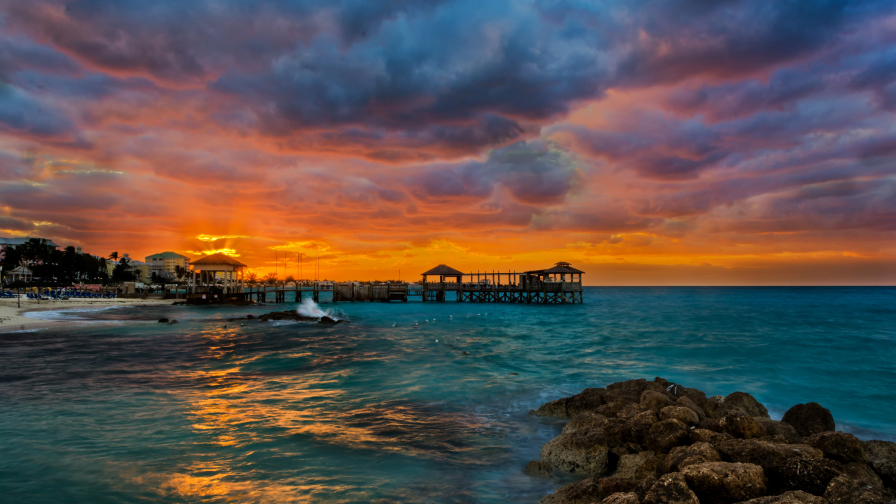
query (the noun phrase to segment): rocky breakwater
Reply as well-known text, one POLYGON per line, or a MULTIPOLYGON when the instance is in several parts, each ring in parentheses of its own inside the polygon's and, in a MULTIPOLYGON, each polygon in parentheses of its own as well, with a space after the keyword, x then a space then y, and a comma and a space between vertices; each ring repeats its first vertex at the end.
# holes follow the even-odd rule
POLYGON ((566 485, 541 500, 541 504, 774 504, 808 503, 813 504, 896 504, 896 444, 883 441, 862 441, 850 434, 836 431, 832 413, 817 403, 794 405, 779 422, 771 419, 765 407, 749 394, 737 391, 727 396, 707 397, 704 392, 657 378, 651 382, 643 379, 615 383, 604 388, 588 388, 579 394, 550 402, 529 413, 533 416, 569 419, 560 435, 542 446, 541 460, 529 462, 524 470, 535 476, 549 477, 557 471, 582 476, 583 480, 566 485))

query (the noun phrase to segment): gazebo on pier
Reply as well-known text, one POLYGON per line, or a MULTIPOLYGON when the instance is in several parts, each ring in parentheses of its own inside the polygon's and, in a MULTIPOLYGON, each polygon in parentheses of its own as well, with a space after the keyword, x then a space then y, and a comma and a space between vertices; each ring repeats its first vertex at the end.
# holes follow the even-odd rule
POLYGON ((216 279, 220 275, 224 282, 224 294, 228 294, 236 292, 242 293, 243 281, 242 269, 248 266, 235 259, 222 253, 215 253, 192 262, 194 281, 194 285, 198 286, 203 284, 207 287, 214 287, 216 279), (199 281, 197 284, 196 279, 197 272, 199 275, 199 281))
POLYGON ((437 266, 422 274, 423 283, 427 282, 427 276, 439 276, 439 283, 444 283, 446 278, 454 278, 457 283, 462 283, 462 278, 465 274, 460 271, 443 264, 437 266))

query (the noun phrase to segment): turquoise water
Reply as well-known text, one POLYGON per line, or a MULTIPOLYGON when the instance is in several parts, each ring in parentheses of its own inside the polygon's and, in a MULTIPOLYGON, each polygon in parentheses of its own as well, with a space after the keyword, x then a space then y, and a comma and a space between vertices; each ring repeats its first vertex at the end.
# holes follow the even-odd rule
POLYGON ((382 502, 533 503, 563 483, 526 476, 521 469, 560 428, 560 423, 527 418, 527 411, 550 399, 628 378, 660 376, 714 395, 740 390, 754 394, 777 418, 796 402, 817 401, 831 409, 839 427, 865 438, 896 439, 896 288, 589 288, 583 305, 548 306, 417 303, 320 305, 338 311, 353 324, 327 327, 305 323, 227 322, 226 318, 296 307, 294 303, 245 308, 154 307, 55 312, 41 315, 58 319, 86 319, 93 323, 60 329, 0 334, 0 500, 7 502, 382 502), (154 323, 162 316, 180 320, 175 326, 154 323))

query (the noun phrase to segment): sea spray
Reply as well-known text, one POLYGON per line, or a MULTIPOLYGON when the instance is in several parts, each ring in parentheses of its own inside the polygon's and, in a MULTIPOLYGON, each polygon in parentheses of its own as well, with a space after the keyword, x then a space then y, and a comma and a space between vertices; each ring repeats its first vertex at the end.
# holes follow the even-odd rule
POLYGON ((304 299, 297 309, 298 314, 304 317, 317 318, 319 319, 326 316, 334 320, 341 320, 341 313, 333 313, 331 309, 322 310, 318 304, 312 299, 304 299))

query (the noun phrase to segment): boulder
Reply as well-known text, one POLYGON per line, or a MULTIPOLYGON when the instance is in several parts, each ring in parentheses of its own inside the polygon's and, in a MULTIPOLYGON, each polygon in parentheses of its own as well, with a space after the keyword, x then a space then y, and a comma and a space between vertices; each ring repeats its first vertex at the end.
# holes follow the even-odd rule
POLYGON ((625 420, 630 419, 646 411, 650 411, 649 409, 643 406, 639 403, 631 403, 622 408, 617 414, 617 418, 623 419, 625 420))
POLYGON ((821 432, 810 437, 805 441, 812 446, 819 449, 823 452, 825 457, 846 464, 853 462, 858 462, 865 463, 867 460, 863 442, 851 434, 840 432, 821 432))
POLYGON ((807 445, 777 444, 758 439, 745 440, 741 439, 733 439, 718 443, 714 445, 724 460, 730 462, 750 463, 766 468, 778 465, 790 458, 822 458, 822 451, 807 445))
POLYGON ((697 495, 689 488, 684 476, 680 473, 676 472, 663 475, 646 493, 642 500, 643 504, 700 504, 697 495))
POLYGON ((769 420, 760 420, 759 424, 763 431, 765 437, 782 437, 793 443, 802 443, 803 439, 791 425, 781 421, 769 420))
POLYGON ((535 476, 546 477, 551 477, 553 473, 551 466, 548 462, 538 460, 531 461, 525 466, 524 471, 528 474, 535 476))
POLYGON ((657 413, 664 408, 672 405, 672 401, 666 394, 651 390, 645 390, 640 398, 640 404, 645 407, 657 413))
POLYGON ((824 494, 824 498, 831 504, 884 504, 888 502, 880 492, 872 488, 863 482, 845 475, 841 475, 833 479, 829 484, 824 494))
POLYGON ((613 476, 599 479, 598 484, 604 494, 608 496, 618 493, 638 492, 640 482, 632 479, 613 476))
POLYGON ((687 425, 696 425, 700 420, 696 412, 689 408, 681 406, 668 406, 660 410, 659 416, 660 420, 664 420, 673 419, 678 420, 687 425))
POLYGON ((568 398, 564 397, 544 404, 535 410, 530 410, 529 415, 532 416, 545 417, 568 418, 567 406, 568 398))
POLYGON ((803 404, 798 404, 790 408, 783 416, 782 421, 787 423, 794 427, 799 435, 806 437, 822 432, 835 431, 835 423, 831 412, 819 404, 814 402, 803 404))
POLYGON ((664 468, 665 472, 677 472, 690 465, 698 464, 708 462, 718 462, 722 461, 720 454, 709 443, 703 442, 699 442, 689 446, 681 446, 673 448, 666 458, 664 468))
POLYGON ((570 418, 580 413, 588 411, 595 411, 599 407, 606 403, 606 399, 607 391, 602 388, 586 388, 583 392, 569 397, 567 403, 567 413, 570 418))
POLYGON ((647 446, 659 453, 668 453, 673 447, 690 444, 690 439, 688 426, 680 421, 675 419, 669 419, 657 422, 650 427, 647 437, 647 446))
POLYGON ((828 459, 820 458, 803 459, 799 458, 789 458, 779 464, 766 469, 766 474, 768 478, 770 489, 774 492, 793 490, 801 490, 816 495, 823 495, 830 481, 841 474, 843 470, 842 464, 828 459))
POLYGON ((665 457, 656 454, 652 451, 644 451, 634 454, 624 455, 620 457, 617 468, 614 474, 615 477, 633 480, 639 480, 651 476, 656 477, 658 473, 663 466, 665 457))
POLYGON ((634 416, 627 421, 625 427, 625 439, 629 441, 641 444, 645 444, 651 427, 659 421, 655 413, 648 410, 634 416))
POLYGON ((829 504, 827 500, 821 497, 797 490, 786 492, 780 495, 773 496, 761 497, 743 502, 739 504, 829 504))
POLYGON ((885 487, 881 479, 867 464, 856 462, 848 463, 844 468, 844 475, 846 475, 863 482, 878 491, 884 491, 885 487))
POLYGON ((686 466, 681 472, 688 485, 698 497, 701 504, 729 504, 764 496, 767 491, 767 481, 762 468, 754 464, 714 462, 686 466))
POLYGON ((553 493, 542 498, 538 504, 591 504, 602 501, 606 496, 602 491, 600 487, 594 479, 589 478, 581 481, 568 484, 562 487, 553 493))
POLYGON ((600 406, 596 409, 596 413, 603 415, 609 418, 613 418, 618 416, 621 411, 627 406, 627 403, 620 401, 613 401, 608 403, 607 403, 600 406))
POLYGON ((250 319, 255 319, 256 317, 254 315, 250 314, 245 318, 250 319))
POLYGON ((864 442, 865 452, 870 466, 882 480, 885 486, 896 490, 896 443, 876 440, 864 442))
POLYGON ((734 437, 727 433, 721 433, 705 429, 698 428, 690 431, 689 433, 692 443, 704 442, 709 443, 714 445, 719 442, 730 439, 734 439, 734 437))
POLYGON ((169 321, 169 319, 167 318, 160 318, 158 321, 158 323, 168 323, 169 321))
POLYGON ((640 504, 640 500, 636 493, 616 493, 604 499, 600 504, 640 504))
POLYGON ((609 449, 604 431, 600 429, 582 429, 567 433, 562 433, 544 445, 541 450, 541 458, 555 468, 569 473, 593 476, 602 476, 608 469, 608 459, 609 449))
POLYGON ((748 415, 757 419, 762 419, 771 420, 766 408, 751 395, 743 392, 735 392, 725 397, 722 403, 723 408, 730 409, 736 409, 744 412, 748 415))
POLYGON ((718 424, 721 432, 726 432, 737 438, 748 439, 757 438, 762 436, 763 432, 758 422, 750 416, 740 412, 732 411, 727 413, 719 419, 718 424))
POLYGON ((563 433, 567 433, 586 428, 602 428, 607 425, 608 420, 605 416, 592 412, 583 412, 572 417, 562 430, 563 433))
POLYGON ((703 419, 707 416, 705 411, 699 406, 690 398, 686 396, 678 398, 675 403, 676 406, 685 407, 692 410, 696 413, 698 417, 698 421, 703 419))

